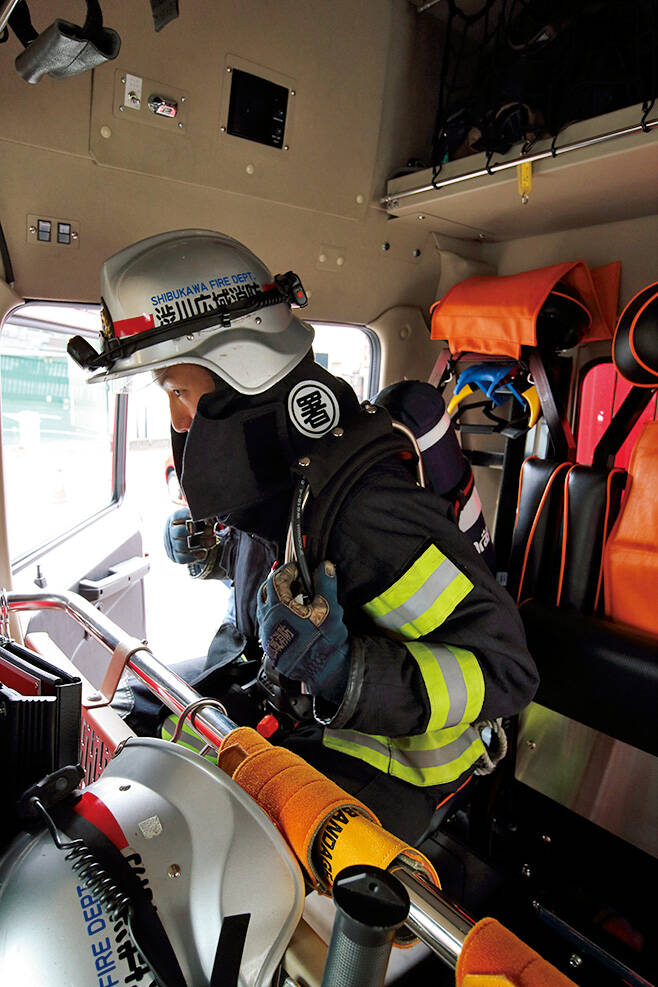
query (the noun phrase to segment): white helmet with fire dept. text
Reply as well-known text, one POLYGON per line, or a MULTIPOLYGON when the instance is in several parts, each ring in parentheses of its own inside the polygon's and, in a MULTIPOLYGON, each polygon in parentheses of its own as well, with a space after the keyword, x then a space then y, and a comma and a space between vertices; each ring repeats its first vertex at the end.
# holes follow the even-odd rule
POLYGON ((259 394, 277 383, 299 363, 312 345, 314 330, 291 313, 291 305, 302 307, 308 302, 299 278, 291 272, 274 277, 258 258, 234 238, 212 231, 191 229, 158 234, 138 242, 116 253, 104 263, 101 274, 102 315, 101 350, 98 354, 87 341, 75 336, 69 343, 68 352, 84 368, 99 371, 90 380, 100 381, 184 363, 199 365, 213 372, 241 394, 259 394))

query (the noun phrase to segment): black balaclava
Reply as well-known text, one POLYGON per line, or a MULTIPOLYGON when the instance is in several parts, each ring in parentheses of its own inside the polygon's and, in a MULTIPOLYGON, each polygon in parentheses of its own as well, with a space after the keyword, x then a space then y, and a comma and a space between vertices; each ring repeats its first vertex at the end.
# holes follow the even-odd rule
POLYGON ((216 390, 201 397, 189 433, 172 433, 172 447, 177 471, 193 518, 219 517, 224 523, 282 544, 288 522, 295 479, 290 470, 301 456, 312 454, 319 439, 339 424, 346 425, 359 413, 358 398, 348 383, 334 376, 314 361, 310 350, 300 363, 282 380, 260 395, 242 395, 216 377, 216 390))

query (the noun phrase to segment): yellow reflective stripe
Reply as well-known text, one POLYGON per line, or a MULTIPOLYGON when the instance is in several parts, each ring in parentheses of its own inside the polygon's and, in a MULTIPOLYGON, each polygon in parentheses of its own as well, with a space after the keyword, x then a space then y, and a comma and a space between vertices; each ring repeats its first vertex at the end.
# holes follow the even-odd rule
MULTIPOLYGON (((392 762, 390 774, 412 784, 425 787, 450 783, 458 778, 466 771, 474 765, 484 752, 484 746, 479 736, 469 737, 467 746, 452 760, 444 764, 422 767, 416 767, 413 762, 403 765, 396 761, 392 762)), ((466 727, 466 731, 472 731, 472 727, 466 727)))
POLYGON ((405 646, 417 662, 424 682, 430 704, 430 717, 426 731, 432 731, 474 721, 480 712, 484 699, 484 680, 477 658, 469 651, 451 645, 428 642, 405 642, 405 646))
POLYGON ((359 758, 384 773, 389 773, 390 763, 390 756, 389 741, 387 737, 364 734, 357 731, 333 731, 325 728, 322 742, 325 747, 359 758))
POLYGON ((423 787, 445 784, 455 780, 476 763, 484 751, 484 746, 478 732, 473 726, 460 724, 456 727, 404 738, 389 738, 361 733, 357 731, 324 731, 322 745, 362 760, 375 768, 416 786, 423 787))
POLYGON ((426 635, 441 625, 473 588, 471 581, 435 546, 431 545, 393 585, 363 606, 364 610, 378 626, 395 636, 413 640, 426 635))
MULTIPOLYGON (((206 740, 199 736, 186 720, 183 726, 180 737, 176 744, 199 754, 207 745, 206 740)), ((174 734, 179 718, 175 715, 170 715, 164 722, 160 729, 160 733, 163 740, 170 741, 174 734)), ((203 756, 215 763, 217 762, 217 751, 211 751, 203 756)))
POLYGON ((427 731, 434 731, 445 727, 450 713, 451 703, 451 696, 444 672, 435 650, 420 642, 406 643, 407 648, 418 663, 430 703, 431 712, 427 727, 427 731))

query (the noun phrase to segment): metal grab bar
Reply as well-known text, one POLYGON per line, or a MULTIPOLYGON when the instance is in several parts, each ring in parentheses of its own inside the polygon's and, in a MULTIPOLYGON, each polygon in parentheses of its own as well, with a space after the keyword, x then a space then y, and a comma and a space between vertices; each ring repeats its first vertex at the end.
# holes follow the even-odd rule
POLYGON ((518 156, 508 161, 497 162, 476 170, 421 186, 396 193, 388 194, 379 201, 386 209, 397 210, 402 201, 414 196, 489 175, 515 167, 520 164, 556 157, 566 153, 607 142, 619 138, 635 134, 642 131, 646 132, 658 127, 658 117, 638 124, 608 132, 592 137, 539 151, 518 156))
MULTIPOLYGON (((116 624, 79 595, 71 592, 49 593, 24 593, 8 590, 4 596, 9 612, 19 612, 57 609, 64 610, 101 644, 114 654, 117 650, 128 656, 126 664, 172 711, 179 713, 201 696, 177 675, 154 657, 143 642, 127 634, 116 624)), ((411 931, 454 971, 466 936, 474 923, 439 891, 433 888, 410 870, 396 872, 409 892, 410 906, 407 924, 411 931)), ((237 725, 217 709, 205 708, 194 715, 194 728, 216 747, 237 725)))
MULTIPOLYGON (((52 593, 7 591, 5 595, 9 612, 35 611, 53 609, 64 610, 101 644, 113 653, 119 651, 127 657, 126 664, 161 700, 172 711, 178 713, 200 698, 199 694, 173 671, 153 656, 144 642, 127 634, 116 624, 79 595, 71 592, 52 593)), ((205 708, 194 715, 194 726, 205 739, 218 749, 222 740, 237 726, 217 709, 205 708)))

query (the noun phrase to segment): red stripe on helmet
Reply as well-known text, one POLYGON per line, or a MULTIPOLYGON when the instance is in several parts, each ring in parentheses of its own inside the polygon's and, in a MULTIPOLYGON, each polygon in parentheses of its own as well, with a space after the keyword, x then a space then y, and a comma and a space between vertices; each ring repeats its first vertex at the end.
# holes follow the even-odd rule
POLYGON ((153 314, 149 314, 122 320, 114 321, 114 333, 115 337, 120 338, 134 335, 154 328, 154 318, 153 314))
POLYGON ((73 808, 75 812, 84 818, 99 830, 120 850, 128 846, 128 841, 119 824, 107 806, 96 796, 90 792, 85 792, 73 808))

